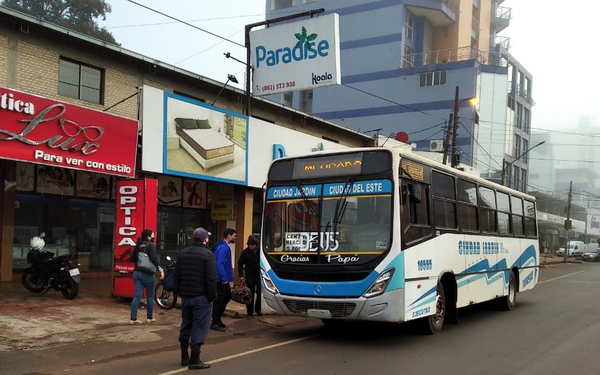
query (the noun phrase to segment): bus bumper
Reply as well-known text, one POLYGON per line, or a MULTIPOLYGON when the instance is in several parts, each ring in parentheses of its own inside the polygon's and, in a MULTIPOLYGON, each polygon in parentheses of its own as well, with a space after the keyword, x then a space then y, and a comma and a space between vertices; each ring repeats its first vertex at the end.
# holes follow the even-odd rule
POLYGON ((391 322, 404 322, 404 290, 400 288, 375 297, 369 298, 360 297, 356 298, 319 298, 304 296, 296 296, 273 294, 263 289, 263 296, 267 307, 275 314, 281 315, 304 316, 325 319, 357 320, 391 322))

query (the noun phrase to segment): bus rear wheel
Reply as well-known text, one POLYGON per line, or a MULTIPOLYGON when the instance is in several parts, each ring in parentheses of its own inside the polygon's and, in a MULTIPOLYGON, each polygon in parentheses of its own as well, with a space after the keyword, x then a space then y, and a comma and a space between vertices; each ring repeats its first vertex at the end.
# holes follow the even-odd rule
POLYGON ((437 286, 436 309, 434 314, 422 319, 424 333, 429 334, 433 334, 437 333, 441 331, 443 326, 446 313, 446 303, 444 289, 443 285, 441 283, 437 286))

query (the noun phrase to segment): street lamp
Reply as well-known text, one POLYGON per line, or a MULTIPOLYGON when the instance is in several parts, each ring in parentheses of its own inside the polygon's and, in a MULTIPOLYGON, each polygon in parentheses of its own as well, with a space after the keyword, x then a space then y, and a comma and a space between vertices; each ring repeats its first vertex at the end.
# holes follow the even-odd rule
MULTIPOLYGON (((502 168, 501 179, 502 185, 508 186, 505 182, 506 171, 517 161, 523 156, 533 149, 545 143, 545 141, 543 141, 531 147, 525 151, 512 161, 508 163, 505 159, 504 161, 505 165, 504 164, 502 168)), ((511 181, 510 176, 511 175, 509 172, 509 177, 508 181, 510 186, 511 181)))
POLYGON ((223 86, 218 94, 212 102, 211 105, 214 105, 215 103, 222 93, 224 89, 229 82, 230 81, 237 84, 238 82, 237 78, 233 75, 228 73, 227 80, 223 86))
POLYGON ((470 97, 459 101, 459 86, 456 86, 455 91, 455 102, 453 110, 448 125, 448 129, 446 134, 446 138, 444 143, 443 162, 441 163, 446 164, 447 160, 448 148, 450 144, 450 134, 452 134, 452 154, 451 165, 453 168, 457 166, 458 162, 456 156, 458 121, 459 117, 458 113, 460 105, 464 102, 469 101, 473 107, 477 104, 478 100, 476 97, 470 97))

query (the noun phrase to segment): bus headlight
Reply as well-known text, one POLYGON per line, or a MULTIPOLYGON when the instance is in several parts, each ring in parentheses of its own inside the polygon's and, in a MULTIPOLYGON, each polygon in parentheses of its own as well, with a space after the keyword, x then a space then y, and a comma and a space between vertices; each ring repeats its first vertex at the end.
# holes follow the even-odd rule
POLYGON ((262 279, 265 287, 269 292, 273 294, 277 294, 278 292, 277 288, 271 280, 266 271, 265 271, 261 268, 260 270, 262 279))
POLYGON ((369 298, 383 294, 389 283, 392 278, 395 269, 393 268, 382 273, 369 288, 363 295, 363 297, 369 298))

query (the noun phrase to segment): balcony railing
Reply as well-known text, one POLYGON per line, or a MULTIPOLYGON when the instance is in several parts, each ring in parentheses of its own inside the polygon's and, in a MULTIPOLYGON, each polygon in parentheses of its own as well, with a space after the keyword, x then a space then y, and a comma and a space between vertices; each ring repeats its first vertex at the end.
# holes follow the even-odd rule
POLYGON ((452 62, 475 60, 484 65, 507 66, 507 61, 500 53, 494 52, 484 52, 473 46, 450 49, 446 49, 433 51, 429 51, 421 53, 412 53, 404 57, 402 63, 401 68, 407 68, 431 65, 452 62))
POLYGON ((495 50, 497 45, 499 45, 507 50, 511 49, 510 48, 510 37, 500 36, 496 36, 491 38, 491 43, 492 43, 490 47, 491 50, 495 50))
POLYGON ((531 105, 535 105, 535 102, 532 97, 531 91, 527 90, 526 89, 526 88, 519 84, 518 83, 516 87, 517 91, 517 94, 520 96, 531 105))
POLYGON ((458 0, 436 0, 445 4, 457 17, 460 11, 460 1, 458 0))
POLYGON ((507 7, 497 6, 494 9, 494 14, 496 18, 502 18, 500 19, 510 20, 512 17, 512 9, 507 7))

